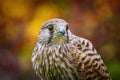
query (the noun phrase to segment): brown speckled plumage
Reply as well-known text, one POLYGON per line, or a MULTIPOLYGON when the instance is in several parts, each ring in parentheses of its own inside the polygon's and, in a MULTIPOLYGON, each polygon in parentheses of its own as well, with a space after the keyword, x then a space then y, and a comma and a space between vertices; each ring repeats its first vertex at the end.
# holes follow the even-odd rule
POLYGON ((111 79, 107 70, 107 69, 100 56, 95 49, 91 43, 91 42, 86 39, 73 35, 68 28, 68 23, 65 21, 64 20, 55 18, 55 19, 48 20, 48 21, 44 23, 42 28, 40 32, 38 37, 38 41, 33 53, 32 57, 33 67, 39 76, 41 80, 111 80, 111 79))

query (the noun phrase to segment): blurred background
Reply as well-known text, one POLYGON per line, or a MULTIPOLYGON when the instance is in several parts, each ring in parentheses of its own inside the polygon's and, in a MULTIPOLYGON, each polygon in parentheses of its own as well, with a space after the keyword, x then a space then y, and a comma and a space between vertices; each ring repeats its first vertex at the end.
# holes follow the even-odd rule
POLYGON ((94 45, 98 51, 101 55, 104 61, 107 66, 113 80, 120 80, 120 27, 120 0, 0 0, 0 80, 39 80, 39 79, 32 67, 31 58, 32 53, 37 41, 37 37, 41 27, 42 23, 47 20, 53 18, 61 18, 67 21, 72 32, 73 33, 79 36, 89 39, 94 45))

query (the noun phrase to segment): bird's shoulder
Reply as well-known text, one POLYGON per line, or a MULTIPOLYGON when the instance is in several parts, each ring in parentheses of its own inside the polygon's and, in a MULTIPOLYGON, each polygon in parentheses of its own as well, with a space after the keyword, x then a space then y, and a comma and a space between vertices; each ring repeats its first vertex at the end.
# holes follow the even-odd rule
POLYGON ((77 49, 83 52, 90 51, 95 52, 93 53, 97 53, 97 52, 92 43, 90 43, 92 42, 87 39, 80 37, 79 37, 75 35, 74 34, 70 43, 71 44, 75 47, 77 47, 77 49))

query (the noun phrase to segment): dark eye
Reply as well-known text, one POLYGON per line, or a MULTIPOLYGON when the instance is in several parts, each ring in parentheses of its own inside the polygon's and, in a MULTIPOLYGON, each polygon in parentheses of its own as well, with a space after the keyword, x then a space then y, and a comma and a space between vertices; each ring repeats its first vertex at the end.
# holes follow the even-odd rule
POLYGON ((48 28, 48 30, 51 32, 55 30, 53 29, 55 29, 53 25, 49 25, 48 28))

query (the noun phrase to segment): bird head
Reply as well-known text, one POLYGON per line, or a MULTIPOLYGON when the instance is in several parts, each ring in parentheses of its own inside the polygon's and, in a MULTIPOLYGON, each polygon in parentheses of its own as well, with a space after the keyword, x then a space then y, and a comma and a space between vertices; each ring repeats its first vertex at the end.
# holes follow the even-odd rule
POLYGON ((68 42, 70 32, 68 28, 68 23, 65 21, 61 19, 55 18, 50 20, 49 20, 44 23, 39 34, 39 42, 45 44, 53 45, 58 44, 56 45, 60 44, 58 45, 63 44, 69 43, 68 42))

